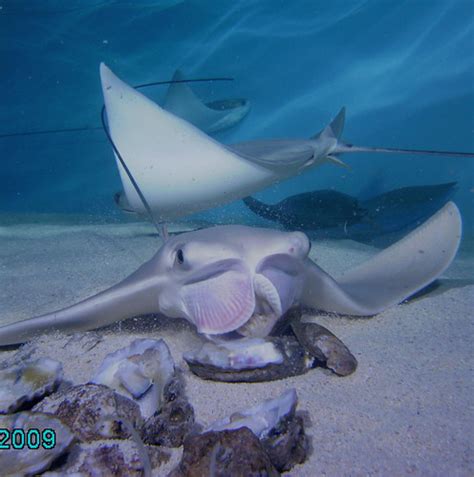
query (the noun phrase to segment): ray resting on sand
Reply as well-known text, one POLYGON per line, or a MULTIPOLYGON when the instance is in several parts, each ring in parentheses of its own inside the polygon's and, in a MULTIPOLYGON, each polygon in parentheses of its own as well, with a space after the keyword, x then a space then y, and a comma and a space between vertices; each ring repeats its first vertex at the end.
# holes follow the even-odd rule
POLYGON ((94 329, 127 318, 160 312, 171 318, 185 318, 196 326, 198 333, 217 335, 244 329, 260 335, 268 334, 277 320, 291 307, 298 304, 331 312, 354 315, 373 315, 404 300, 436 279, 451 263, 457 251, 461 236, 461 217, 456 206, 451 202, 406 237, 335 280, 308 258, 310 243, 306 235, 300 232, 288 232, 234 225, 217 226, 177 235, 169 239, 152 258, 126 279, 107 290, 65 309, 0 327, 0 345, 21 343, 40 333, 56 330, 75 331, 94 329))

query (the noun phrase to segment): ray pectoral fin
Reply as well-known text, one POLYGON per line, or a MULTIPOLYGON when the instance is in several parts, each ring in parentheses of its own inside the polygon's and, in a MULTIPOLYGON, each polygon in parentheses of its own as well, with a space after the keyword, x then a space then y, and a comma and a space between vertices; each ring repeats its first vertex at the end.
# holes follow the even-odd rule
POLYGON ((345 107, 342 107, 336 116, 331 122, 328 126, 326 126, 323 130, 312 136, 313 139, 317 139, 322 136, 324 137, 340 139, 344 128, 346 111, 345 107))
POLYGON ((351 295, 341 285, 322 269, 309 259, 306 261, 305 280, 301 301, 305 305, 317 309, 330 312, 362 316, 374 314, 371 309, 351 295))
MULTIPOLYGON (((193 124, 197 127, 206 131, 215 123, 219 120, 222 114, 207 107, 195 94, 187 84, 176 82, 170 85, 163 104, 163 108, 193 124)), ((184 75, 177 69, 173 77, 173 81, 184 81, 184 75)))
POLYGON ((154 272, 153 261, 148 261, 135 272, 118 284, 106 290, 76 304, 58 311, 0 327, 0 346, 22 343, 42 333, 56 331, 83 331, 93 329, 135 316, 158 312, 158 290, 160 279, 154 272))
POLYGON ((212 335, 226 333, 235 330, 249 320, 255 308, 254 290, 250 274, 244 267, 235 267, 205 279, 185 285, 182 290, 181 297, 186 308, 188 318, 196 325, 198 332, 212 335))
POLYGON ((307 305, 327 311, 357 315, 371 315, 382 311, 388 307, 401 302, 423 288, 441 275, 451 263, 458 249, 461 237, 462 223, 459 211, 454 203, 449 202, 428 220, 404 238, 361 265, 347 272, 337 282, 312 262, 307 264, 305 289, 303 295, 303 300, 307 305))

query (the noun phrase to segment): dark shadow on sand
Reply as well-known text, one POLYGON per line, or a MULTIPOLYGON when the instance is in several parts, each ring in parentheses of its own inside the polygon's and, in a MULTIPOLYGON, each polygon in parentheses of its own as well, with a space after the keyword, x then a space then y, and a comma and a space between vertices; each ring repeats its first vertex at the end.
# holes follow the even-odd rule
POLYGON ((442 294, 451 289, 463 288, 470 285, 474 285, 474 279, 439 279, 434 281, 425 287, 421 290, 402 302, 402 304, 409 303, 416 301, 427 296, 437 296, 442 294))

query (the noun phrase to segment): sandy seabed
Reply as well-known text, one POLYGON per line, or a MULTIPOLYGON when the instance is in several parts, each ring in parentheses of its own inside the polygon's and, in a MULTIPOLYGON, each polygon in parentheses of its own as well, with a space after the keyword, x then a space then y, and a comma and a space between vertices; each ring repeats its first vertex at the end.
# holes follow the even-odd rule
MULTIPOLYGON (((359 362, 357 372, 342 379, 323 369, 315 369, 302 376, 262 384, 227 384, 204 381, 191 374, 182 358, 183 353, 200 345, 201 339, 186 322, 158 317, 132 319, 101 330, 103 339, 89 351, 80 340, 71 342, 65 335, 52 335, 38 340, 38 353, 62 361, 66 378, 77 383, 89 380, 106 354, 129 343, 137 337, 163 338, 168 343, 177 365, 184 370, 187 394, 196 412, 196 420, 204 426, 237 410, 254 405, 293 387, 297 390, 300 411, 304 411, 312 450, 306 463, 296 467, 289 473, 293 476, 358 476, 377 475, 470 476, 474 475, 474 351, 474 253, 466 240, 455 261, 440 280, 440 286, 430 292, 369 319, 353 319, 321 315, 318 322, 327 327, 346 343, 359 362)), ((16 321, 70 305, 118 282, 152 256, 161 243, 149 225, 140 223, 39 223, 35 223, 10 223, 0 227, 0 325, 16 321)), ((372 256, 377 249, 349 241, 315 241, 310 255, 325 269, 335 275, 372 256)), ((0 351, 0 361, 15 351, 0 351)))

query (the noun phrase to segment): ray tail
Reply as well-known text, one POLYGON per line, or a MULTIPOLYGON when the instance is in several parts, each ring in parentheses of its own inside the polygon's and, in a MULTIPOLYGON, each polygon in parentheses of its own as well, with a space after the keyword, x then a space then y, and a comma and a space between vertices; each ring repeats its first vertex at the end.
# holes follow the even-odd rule
POLYGON ((410 149, 375 147, 363 147, 340 143, 336 147, 334 154, 351 153, 390 153, 395 154, 418 155, 448 156, 453 157, 459 157, 474 158, 474 153, 470 152, 448 151, 424 150, 410 149))

